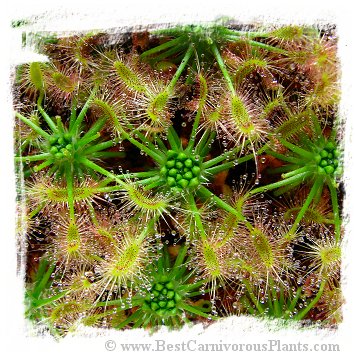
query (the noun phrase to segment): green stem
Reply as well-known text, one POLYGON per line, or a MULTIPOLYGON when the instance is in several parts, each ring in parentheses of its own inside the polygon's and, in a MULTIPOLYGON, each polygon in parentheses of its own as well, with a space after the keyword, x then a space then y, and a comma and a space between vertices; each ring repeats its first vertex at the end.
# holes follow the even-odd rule
POLYGON ((21 154, 30 143, 31 141, 29 139, 25 139, 21 144, 18 150, 19 154, 21 154))
POLYGON ((315 182, 312 188, 307 197, 307 198, 298 214, 288 234, 288 235, 292 236, 296 231, 299 224, 307 210, 317 192, 322 188, 323 184, 323 178, 319 177, 315 182))
POLYGON ((235 222, 229 226, 226 227, 226 225, 222 226, 221 232, 222 230, 223 232, 223 239, 219 241, 216 245, 217 248, 221 248, 222 247, 226 244, 234 237, 235 229, 239 222, 238 218, 235 218, 235 222))
POLYGON ((266 191, 275 189, 281 187, 298 182, 299 183, 300 183, 305 179, 311 175, 309 172, 304 172, 306 173, 301 173, 292 177, 264 186, 251 190, 250 193, 251 195, 262 192, 266 192, 266 191))
MULTIPOLYGON (((98 187, 106 187, 109 183, 113 181, 111 178, 106 178, 101 181, 100 182, 98 185, 98 187)), ((120 175, 116 175, 118 176, 120 175)), ((119 178, 121 177, 117 177, 119 178)))
MULTIPOLYGON (((163 274, 164 271, 163 260, 161 257, 161 255, 157 262, 157 270, 158 274, 163 274)), ((162 254, 164 254, 163 252, 162 254)))
POLYGON ((198 296, 201 296, 201 292, 199 291, 194 291, 196 292, 186 293, 185 295, 186 297, 191 298, 198 296))
POLYGON ((91 154, 91 157, 94 158, 124 158, 126 157, 126 153, 124 152, 111 151, 113 152, 105 151, 103 151, 105 152, 98 152, 91 154))
MULTIPOLYGON (((190 283, 182 285, 179 286, 179 290, 184 292, 193 291, 199 288, 208 282, 208 280, 201 280, 195 283, 190 283)), ((200 294, 201 296, 201 291, 200 294)), ((190 294, 189 296, 191 296, 190 294)))
POLYGON ((209 315, 203 312, 192 306, 185 303, 180 303, 181 308, 189 312, 202 317, 216 319, 216 317, 212 316, 209 315))
POLYGON ((44 90, 42 89, 41 88, 37 102, 37 104, 40 104, 41 105, 43 101, 44 97, 44 90))
POLYGON ((236 92, 231 78, 228 72, 224 62, 217 47, 215 43, 214 42, 211 46, 212 51, 215 57, 223 75, 227 83, 229 89, 233 95, 236 95, 236 92))
MULTIPOLYGON (((294 310, 296 305, 300 298, 302 291, 302 287, 299 287, 296 292, 296 294, 290 304, 288 308, 288 312, 291 313, 293 313, 293 309, 294 310)), ((289 315, 284 315, 284 318, 288 319, 289 317, 289 315)))
POLYGON ((52 263, 41 280, 36 286, 33 292, 33 296, 37 298, 38 299, 43 289, 44 289, 48 282, 56 266, 56 264, 54 263, 52 263))
POLYGON ((142 53, 141 56, 142 59, 156 53, 171 47, 177 45, 175 44, 179 44, 181 42, 181 38, 179 37, 180 38, 173 39, 155 47, 142 53))
POLYGON ((106 193, 115 191, 122 190, 122 186, 116 185, 113 186, 101 187, 96 188, 95 191, 95 192, 100 193, 106 193))
POLYGON ((117 176, 106 170, 101 167, 88 159, 84 157, 83 157, 79 159, 79 163, 80 162, 89 168, 106 176, 113 179, 115 181, 122 185, 122 189, 126 187, 126 183, 119 179, 117 176))
POLYGON ((215 195, 205 187, 203 186, 199 188, 197 192, 203 197, 208 199, 212 198, 212 199, 218 206, 226 211, 231 213, 235 215, 240 221, 244 223, 249 230, 253 230, 254 228, 253 227, 241 213, 231 206, 215 195))
POLYGON ((82 148, 83 147, 91 142, 95 141, 97 139, 101 136, 99 132, 97 132, 97 133, 91 136, 86 136, 82 138, 78 141, 78 146, 79 144, 82 148))
POLYGON ((333 186, 331 182, 328 186, 330 191, 332 204, 334 217, 334 221, 335 239, 338 244, 341 234, 341 221, 339 211, 339 206, 338 201, 337 192, 334 186, 333 186))
POLYGON ((255 46, 260 48, 265 49, 269 51, 278 53, 286 55, 289 53, 286 50, 269 45, 262 43, 261 43, 257 41, 247 39, 247 43, 248 42, 253 46, 255 46))
MULTIPOLYGON (((206 170, 206 172, 212 175, 214 175, 218 173, 229 169, 237 165, 236 164, 235 162, 227 162, 227 163, 216 166, 206 170)), ((254 154, 250 154, 238 159, 237 160, 237 164, 240 164, 254 158, 254 154)))
POLYGON ((121 132, 123 137, 128 140, 134 145, 142 151, 144 152, 159 164, 161 165, 164 164, 165 160, 165 156, 157 150, 154 151, 150 149, 133 138, 122 128, 121 127, 121 132))
POLYGON ((178 68, 169 84, 167 88, 170 91, 172 91, 181 75, 187 64, 190 58, 193 53, 194 49, 192 45, 190 45, 187 51, 178 68))
POLYGON ((89 97, 83 107, 81 111, 77 117, 74 121, 72 125, 69 129, 69 132, 73 134, 77 132, 88 110, 91 103, 91 101, 94 96, 96 92, 96 86, 92 91, 89 97))
POLYGON ((276 197, 278 197, 291 190, 296 187, 300 184, 298 181, 295 182, 286 186, 280 188, 274 191, 273 194, 276 197))
POLYGON ((156 142, 157 143, 160 150, 164 153, 168 152, 167 151, 167 149, 164 143, 158 135, 154 135, 154 138, 156 142))
POLYGON ((133 132, 132 130, 132 135, 136 135, 152 152, 156 151, 157 149, 154 144, 143 135, 140 131, 136 130, 134 130, 133 132))
POLYGON ((177 134, 173 126, 170 126, 168 130, 168 133, 167 138, 170 145, 172 149, 173 150, 177 152, 181 150, 181 143, 180 139, 177 134))
POLYGON ((73 173, 70 165, 67 165, 66 168, 65 173, 66 175, 67 187, 68 201, 70 218, 73 223, 75 223, 75 219, 74 200, 74 192, 73 173))
POLYGON ((192 193, 189 193, 188 196, 188 200, 190 207, 191 210, 194 216, 197 228, 198 228, 200 234, 203 241, 207 241, 207 236, 204 229, 199 211, 197 208, 194 197, 192 193))
POLYGON ((151 231, 154 231, 154 228, 155 222, 159 220, 159 215, 157 215, 157 216, 149 220, 148 224, 147 225, 143 231, 141 233, 136 239, 138 243, 144 242, 142 241, 145 240, 151 231))
POLYGON ((30 161, 28 162, 34 161, 38 161, 48 159, 52 157, 53 156, 49 153, 41 153, 43 154, 38 154, 29 156, 25 156, 15 157, 15 161, 17 162, 30 161))
POLYGON ((41 204, 36 208, 33 210, 28 214, 28 218, 30 219, 32 218, 40 212, 46 205, 46 203, 43 203, 41 204))
POLYGON ((121 305, 125 304, 129 302, 130 302, 132 308, 133 307, 138 306, 142 304, 144 300, 144 298, 129 299, 127 298, 125 299, 121 299, 108 301, 100 302, 96 303, 95 306, 98 307, 114 306, 117 305, 117 311, 121 311, 127 309, 125 308, 121 308, 121 305))
POLYGON ((326 281, 322 281, 318 292, 314 299, 308 304, 306 308, 305 308, 297 314, 294 318, 294 320, 298 321, 304 318, 307 314, 315 305, 319 300, 323 293, 324 288, 326 283, 326 281))
POLYGON ((55 301, 63 297, 69 293, 70 291, 68 290, 66 291, 64 291, 56 295, 52 296, 51 297, 46 299, 42 299, 38 300, 39 301, 35 303, 35 307, 38 308, 39 308, 46 305, 50 304, 50 303, 55 301))
POLYGON ((210 137, 211 132, 208 128, 207 131, 206 129, 200 139, 195 148, 195 153, 198 154, 201 152, 204 147, 205 147, 206 143, 210 137))
MULTIPOLYGON (((132 136, 136 135, 150 150, 155 151, 156 149, 153 143, 150 142, 139 130, 134 128, 132 124, 127 120, 125 122, 127 126, 131 131, 132 129, 131 136, 132 136)), ((117 120, 118 122, 118 119, 117 120)))
POLYGON ((282 145, 301 156, 306 158, 309 160, 313 161, 314 159, 314 153, 307 151, 285 140, 281 138, 278 138, 278 139, 282 145))
POLYGON ((34 169, 35 172, 38 172, 44 168, 50 166, 52 163, 53 165, 53 160, 51 159, 44 161, 42 164, 38 165, 35 166, 34 169))
POLYGON ((288 172, 292 170, 294 170, 298 168, 298 165, 291 164, 287 164, 279 167, 273 168, 269 168, 267 169, 267 173, 272 175, 277 174, 288 172))
POLYGON ((76 118, 76 115, 77 101, 78 103, 77 98, 74 97, 72 101, 71 108, 71 110, 69 122, 69 128, 71 128, 76 118))
POLYGON ((128 317, 123 321, 119 323, 119 324, 115 326, 115 329, 121 329, 137 318, 141 316, 141 312, 142 313, 140 309, 138 309, 134 312, 128 317))
POLYGON ((42 116, 45 120, 50 128, 54 133, 58 132, 58 128, 49 116, 44 110, 40 104, 38 103, 37 105, 38 109, 42 116))
POLYGON ((203 147, 199 150, 198 154, 202 157, 204 157, 208 154, 211 149, 211 145, 217 134, 215 131, 212 131, 209 136, 203 147))
POLYGON ((253 309, 250 305, 249 301, 248 300, 244 295, 241 300, 242 303, 246 308, 248 312, 251 316, 255 316, 256 312, 255 309, 253 309))
POLYGON ((283 284, 281 284, 280 289, 280 293, 279 304, 281 311, 280 316, 281 318, 282 311, 283 305, 284 307, 285 299, 285 293, 283 284))
POLYGON ((200 120, 202 114, 202 110, 205 103, 207 99, 207 86, 206 81, 201 75, 200 78, 200 95, 198 108, 194 121, 189 141, 187 148, 187 151, 191 152, 191 150, 194 146, 195 141, 200 120))
POLYGON ((97 152, 103 150, 104 150, 113 146, 117 143, 117 139, 112 139, 114 140, 111 140, 104 142, 91 146, 87 147, 89 148, 83 150, 82 155, 86 155, 97 152))
POLYGON ((15 112, 15 116, 26 124, 30 127, 41 136, 47 140, 51 139, 51 135, 46 132, 30 120, 25 117, 19 113, 15 112))
POLYGON ((192 130, 190 136, 190 137, 186 150, 189 152, 191 152, 192 147, 193 148, 197 132, 198 126, 200 121, 202 110, 203 109, 199 107, 199 108, 195 117, 192 130))
MULTIPOLYGON (((148 171, 140 172, 127 174, 123 174, 122 177, 133 177, 138 178, 151 177, 160 173, 159 172, 158 170, 150 170, 148 171)), ((121 175, 118 175, 118 177, 119 179, 121 175)))
POLYGON ((319 189, 315 196, 313 200, 313 206, 316 207, 318 206, 320 201, 322 197, 323 189, 320 190, 319 189))
POLYGON ((98 135, 99 138, 100 134, 99 132, 102 128, 106 122, 108 118, 108 116, 104 116, 96 121, 94 125, 88 130, 78 142, 79 144, 84 145, 83 142, 86 142, 87 138, 91 137, 94 135, 98 135))
POLYGON ((200 150, 198 154, 202 157, 208 156, 206 155, 211 151, 212 143, 215 138, 218 132, 212 131, 205 144, 200 150))
POLYGON ((245 36, 242 40, 239 36, 235 36, 231 35, 227 37, 228 40, 233 41, 238 41, 243 40, 247 42, 251 45, 257 47, 273 52, 279 53, 282 54, 287 55, 288 53, 286 50, 269 45, 253 40, 249 39, 246 37, 245 36))
POLYGON ((321 127, 319 121, 318 117, 316 115, 313 110, 310 110, 310 116, 311 116, 315 131, 316 134, 320 136, 322 136, 323 135, 321 127))
POLYGON ((263 32, 257 32, 241 31, 225 29, 228 30, 225 32, 231 35, 235 35, 239 37, 245 38, 254 38, 258 37, 261 38, 265 38, 270 36, 269 33, 263 32))
POLYGON ((264 310, 260 305, 260 304, 258 300, 255 296, 250 286, 250 282, 245 279, 243 279, 243 283, 245 286, 252 301, 256 307, 260 314, 264 314, 264 310))
POLYGON ((136 184, 141 186, 145 185, 144 186, 152 183, 155 182, 161 178, 160 175, 156 175, 158 176, 155 176, 144 179, 136 181, 136 184))
MULTIPOLYGON (((133 173, 129 173, 117 175, 115 176, 117 179, 142 178, 151 177, 156 175, 160 172, 156 170, 150 170, 148 171, 133 173)), ((106 185, 101 185, 101 187, 105 186, 106 185)), ((108 183, 113 180, 111 180, 106 183, 108 183)))
POLYGON ((177 269, 179 270, 181 264, 183 264, 183 262, 187 253, 188 247, 186 244, 181 247, 180 247, 178 255, 174 263, 173 268, 173 269, 177 269))
MULTIPOLYGON (((241 151, 243 148, 242 146, 238 146, 228 151, 208 161, 204 162, 202 166, 204 170, 205 169, 214 166, 220 162, 225 160, 226 159, 230 156, 233 156, 241 151)), ((250 141, 248 140, 244 143, 246 144, 250 141)))
POLYGON ((58 131, 63 133, 65 130, 63 123, 60 116, 56 116, 55 119, 56 119, 56 123, 58 131))
POLYGON ((274 306, 272 302, 272 298, 270 293, 270 289, 267 294, 268 310, 268 312, 269 316, 273 316, 274 314, 274 306))
POLYGON ((284 179, 297 175, 297 174, 306 172, 310 171, 310 169, 308 165, 301 167, 283 174, 281 175, 283 179, 284 179))
POLYGON ((165 184, 165 181, 163 180, 158 180, 154 182, 153 182, 148 185, 145 185, 145 190, 150 190, 156 187, 161 186, 165 184))
POLYGON ((273 303, 274 309, 274 315, 275 313, 276 317, 280 317, 281 315, 281 310, 280 305, 278 300, 277 295, 273 281, 272 277, 271 279, 270 277, 270 288, 274 304, 273 303))
POLYGON ((94 224, 94 225, 98 227, 99 226, 99 222, 98 222, 94 208, 91 202, 89 200, 88 202, 88 207, 91 219, 94 224))
MULTIPOLYGON (((186 45, 183 43, 179 45, 178 45, 167 50, 166 51, 159 54, 154 57, 154 61, 155 63, 167 58, 172 55, 174 55, 186 49, 186 45)), ((175 62, 175 63, 179 63, 183 58, 183 56, 179 56, 181 57, 173 57, 175 58, 171 60, 175 62)))
POLYGON ((267 154, 272 156, 280 160, 294 164, 300 165, 300 159, 292 156, 288 156, 272 151, 267 150, 266 152, 267 154))

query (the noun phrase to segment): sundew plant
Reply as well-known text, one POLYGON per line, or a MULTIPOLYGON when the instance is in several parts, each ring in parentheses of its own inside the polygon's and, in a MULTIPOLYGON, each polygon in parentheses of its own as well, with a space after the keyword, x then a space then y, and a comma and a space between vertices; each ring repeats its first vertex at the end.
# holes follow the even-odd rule
POLYGON ((80 34, 33 33, 37 51, 47 57, 48 61, 27 63, 16 67, 13 78, 14 136, 14 158, 16 166, 18 214, 17 236, 26 245, 25 316, 30 322, 58 337, 73 333, 81 326, 117 329, 144 328, 154 332, 162 326, 174 329, 197 323, 208 325, 229 316, 248 315, 266 319, 279 319, 326 327, 335 326, 341 321, 342 298, 340 280, 342 249, 342 122, 337 110, 340 97, 336 30, 332 27, 306 26, 256 27, 217 22, 204 24, 179 25, 134 32, 99 31, 80 34))

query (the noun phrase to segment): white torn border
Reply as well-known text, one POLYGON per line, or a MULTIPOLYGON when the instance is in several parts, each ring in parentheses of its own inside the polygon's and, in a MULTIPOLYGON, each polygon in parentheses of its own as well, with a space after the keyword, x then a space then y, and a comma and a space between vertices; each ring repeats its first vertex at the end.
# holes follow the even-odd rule
MULTIPOLYGON (((0 240, 1 283, 0 298, 1 320, 0 349, 12 355, 21 353, 27 356, 61 356, 65 354, 85 356, 98 356, 104 353, 121 354, 119 343, 154 343, 162 339, 174 345, 194 340, 198 343, 233 344, 270 344, 269 340, 280 340, 281 344, 291 344, 338 343, 343 353, 355 350, 353 344, 355 313, 354 284, 354 223, 352 217, 355 206, 352 169, 355 165, 352 145, 355 123, 353 102, 355 98, 353 62, 354 44, 352 9, 339 1, 317 0, 271 1, 251 0, 245 3, 235 0, 196 1, 190 0, 140 1, 136 0, 116 1, 100 0, 94 3, 82 0, 35 1, 3 0, 7 12, 1 11, 0 19, 2 46, 0 53, 0 90, 1 100, 0 175, 1 221, 0 240), (345 165, 346 199, 344 205, 345 236, 342 285, 346 303, 343 310, 345 320, 336 331, 313 328, 301 330, 291 325, 283 327, 282 322, 256 319, 247 316, 226 318, 205 328, 201 325, 185 327, 180 331, 168 332, 164 329, 153 335, 143 330, 118 331, 86 328, 77 335, 65 338, 58 343, 49 336, 29 337, 28 327, 23 317, 23 280, 16 275, 15 208, 15 187, 13 174, 12 101, 9 77, 10 66, 35 59, 29 48, 25 52, 21 47, 21 29, 10 29, 10 21, 27 18, 33 22, 24 29, 34 31, 81 31, 171 23, 190 23, 212 21, 225 15, 243 23, 274 24, 319 24, 335 23, 339 37, 339 55, 342 66, 342 97, 340 114, 345 126, 345 165), (113 352, 105 349, 105 343, 112 339, 117 345, 113 352)), ((223 351, 223 355, 249 353, 244 351, 230 352, 223 351)), ((140 352, 148 356, 160 354, 159 352, 140 352)), ((275 352, 261 352, 264 356, 275 355, 275 352)), ((302 355, 313 355, 318 353, 302 351, 302 355)), ((170 352, 165 353, 180 354, 185 352, 170 352)), ((132 351, 123 353, 131 356, 132 351)))

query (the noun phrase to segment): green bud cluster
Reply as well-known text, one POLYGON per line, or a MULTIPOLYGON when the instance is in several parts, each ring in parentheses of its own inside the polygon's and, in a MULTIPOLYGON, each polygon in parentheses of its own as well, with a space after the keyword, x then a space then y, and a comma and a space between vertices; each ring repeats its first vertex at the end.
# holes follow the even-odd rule
POLYGON ((321 174, 325 174, 337 176, 341 169, 339 165, 339 159, 340 153, 336 146, 333 142, 329 141, 321 151, 315 156, 315 160, 318 166, 318 172, 321 174))
POLYGON ((162 276, 159 281, 154 283, 148 295, 145 299, 143 307, 143 310, 150 311, 154 312, 160 316, 171 316, 176 315, 178 311, 177 304, 182 299, 179 293, 175 291, 174 283, 167 278, 166 276, 162 276))
POLYGON ((49 142, 50 146, 49 151, 54 157, 56 160, 60 160, 66 157, 70 157, 72 154, 73 144, 72 139, 72 135, 68 133, 62 133, 58 134, 54 134, 50 139, 49 142))
POLYGON ((167 159, 164 166, 160 170, 161 175, 164 177, 169 187, 173 188, 179 191, 189 188, 196 188, 200 183, 201 166, 200 157, 197 156, 193 157, 189 157, 186 153, 182 152, 176 152, 170 149, 167 154, 167 159))

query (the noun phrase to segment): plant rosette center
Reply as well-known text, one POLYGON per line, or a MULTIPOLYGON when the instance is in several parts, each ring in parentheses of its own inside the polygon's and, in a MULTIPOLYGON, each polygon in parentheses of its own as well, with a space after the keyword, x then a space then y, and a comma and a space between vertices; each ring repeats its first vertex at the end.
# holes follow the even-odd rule
POLYGON ((165 163, 162 167, 160 171, 161 176, 164 178, 168 186, 172 189, 177 191, 181 191, 185 189, 193 189, 197 187, 200 183, 201 171, 201 160, 198 155, 194 156, 190 156, 184 152, 177 152, 170 149, 167 154, 167 159, 165 163))
POLYGON ((73 155, 73 138, 71 134, 67 133, 59 133, 61 134, 56 134, 52 135, 49 141, 49 152, 54 156, 52 157, 56 160, 60 160, 72 157, 73 155))
POLYGON ((339 160, 340 155, 340 151, 338 150, 336 146, 333 142, 329 141, 319 153, 315 156, 315 160, 317 164, 318 168, 318 174, 325 174, 333 176, 338 176, 341 172, 341 168, 339 160))
POLYGON ((174 316, 178 313, 178 309, 177 304, 182 298, 180 294, 176 291, 174 283, 165 276, 163 276, 158 282, 154 282, 151 289, 147 295, 144 302, 143 310, 153 312, 161 317, 174 316))

